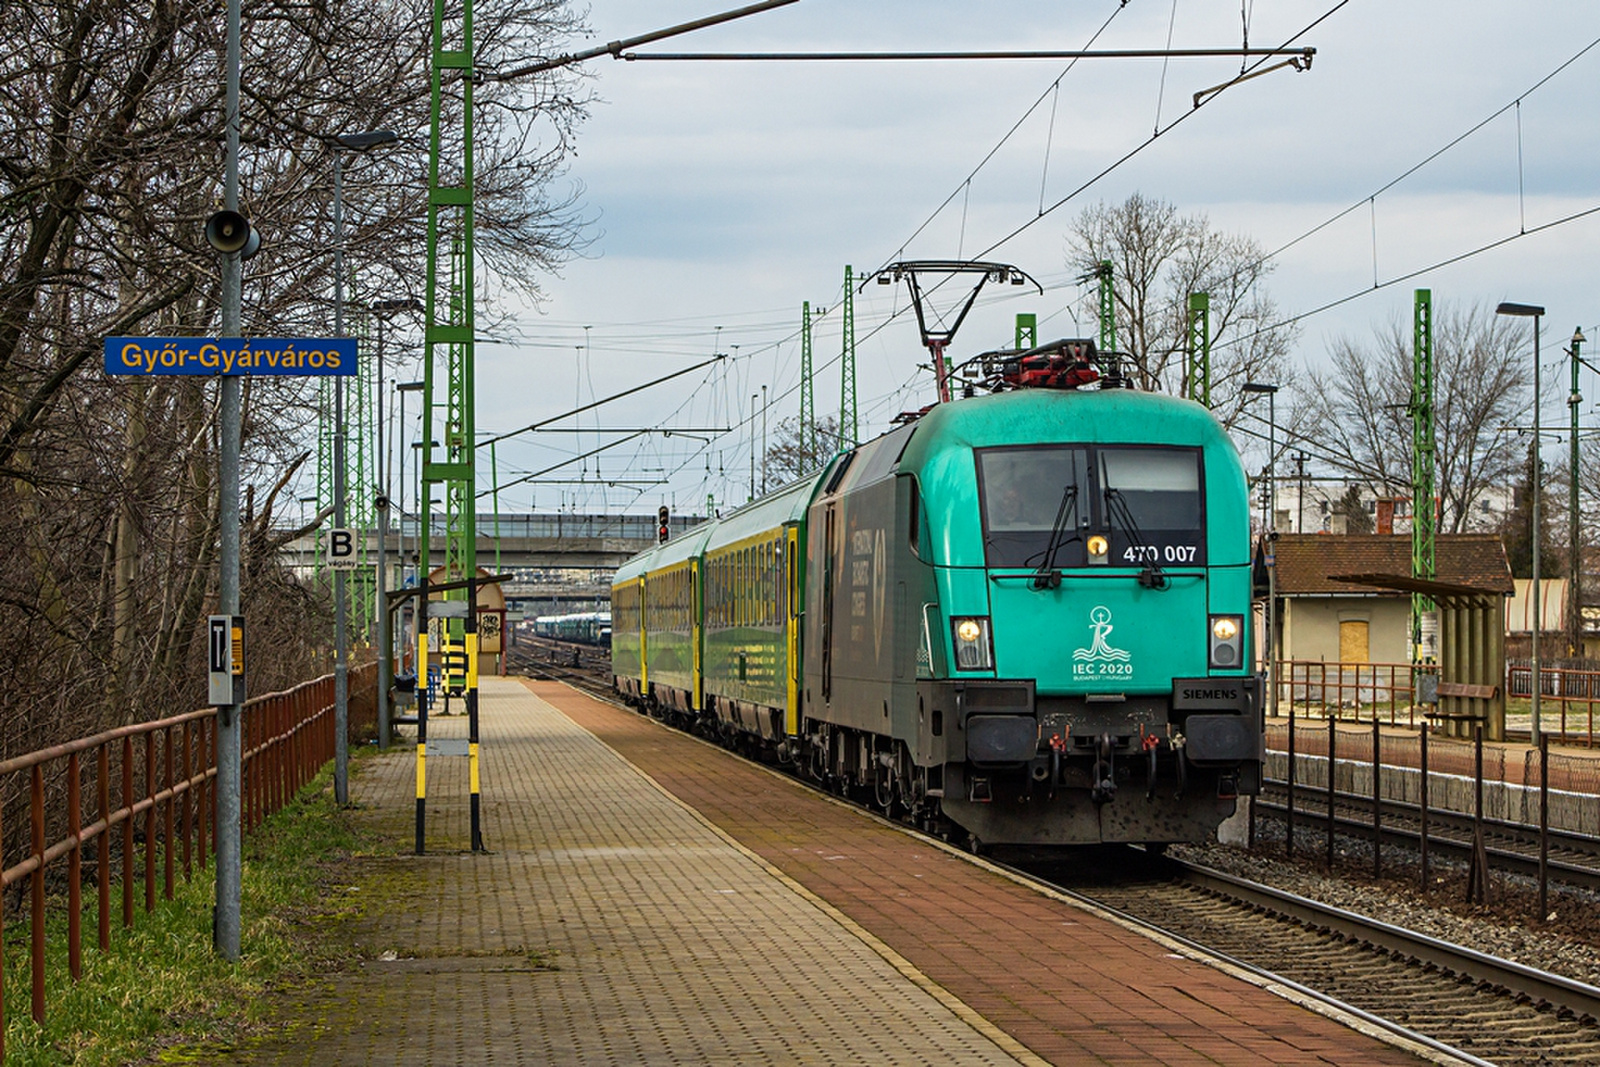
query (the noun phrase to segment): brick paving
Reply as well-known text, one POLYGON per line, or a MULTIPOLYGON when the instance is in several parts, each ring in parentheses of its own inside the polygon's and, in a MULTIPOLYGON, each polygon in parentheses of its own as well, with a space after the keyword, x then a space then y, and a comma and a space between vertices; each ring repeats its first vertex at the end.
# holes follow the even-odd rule
MULTIPOLYGON (((373 904, 351 932, 368 961, 282 1004, 283 1031, 221 1059, 232 1064, 700 1063, 999 1064, 1415 1064, 1416 1058, 1063 901, 1051 898, 685 736, 552 683, 483 680, 483 856, 468 853, 465 759, 429 759, 429 856, 411 857, 414 763, 405 750, 362 763, 351 790, 371 828, 393 842, 397 854, 356 862, 350 874, 373 904)), ((434 736, 465 733, 463 719, 430 722, 434 736)))
POLYGON ((942 988, 1049 1062, 1060 1064, 1415 1064, 1418 1058, 1196 960, 1177 955, 1166 946, 871 819, 757 766, 733 759, 718 749, 664 728, 644 717, 600 703, 556 683, 526 682, 534 691, 742 844, 837 910, 942 988))
MULTIPOLYGON (((350 878, 407 886, 404 898, 382 902, 360 920, 355 935, 369 960, 282 1005, 283 1031, 219 1059, 231 1064, 831 1064, 1038 1063, 1017 1044, 916 976, 909 976, 831 912, 651 783, 590 734, 514 682, 484 679, 482 722, 485 856, 469 854, 464 758, 429 758, 429 856, 398 855, 357 862, 350 878)), ((351 789, 366 818, 399 849, 411 849, 415 767, 409 752, 364 761, 351 789)), ((431 720, 432 737, 464 734, 464 719, 431 720)))

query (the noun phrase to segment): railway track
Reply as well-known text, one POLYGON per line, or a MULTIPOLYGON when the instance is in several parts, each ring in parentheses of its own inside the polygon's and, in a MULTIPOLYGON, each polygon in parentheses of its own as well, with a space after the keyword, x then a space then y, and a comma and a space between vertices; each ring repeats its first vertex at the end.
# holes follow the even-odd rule
MULTIPOLYGON (((1465 1063, 1551 1065, 1600 1063, 1600 988, 1504 960, 1280 890, 1130 848, 1076 851, 1070 856, 1021 857, 999 866, 1045 890, 1109 913, 1257 976, 1262 983, 1286 986, 1397 1035, 1465 1063)), ((513 654, 511 667, 609 697, 609 659, 579 650, 575 667, 572 644, 528 641, 513 654)))
POLYGON ((1098 864, 1053 861, 1020 863, 1019 870, 1061 893, 1244 967, 1268 981, 1284 981, 1306 992, 1339 1005, 1388 1030, 1474 1061, 1501 1064, 1592 1064, 1600 1061, 1600 989, 1275 889, 1176 861, 1142 856, 1130 862, 1128 849, 1098 864))
MULTIPOLYGON (((1600 838, 1553 829, 1549 831, 1547 869, 1551 882, 1600 891, 1600 838)), ((1485 818, 1485 840, 1490 862, 1497 870, 1536 877, 1539 865, 1538 827, 1485 818)), ((1428 845, 1430 852, 1461 859, 1471 856, 1474 829, 1472 817, 1431 809, 1428 814, 1428 845)), ((1386 800, 1379 806, 1378 833, 1382 845, 1406 848, 1411 855, 1420 852, 1421 818, 1419 806, 1386 800)), ((1335 834, 1370 842, 1373 836, 1373 804, 1371 798, 1338 792, 1334 801, 1335 834)), ((1325 840, 1328 812, 1326 791, 1312 788, 1296 789, 1295 816, 1297 842, 1325 840)), ((1268 780, 1256 802, 1258 815, 1287 819, 1287 792, 1283 782, 1268 780)))

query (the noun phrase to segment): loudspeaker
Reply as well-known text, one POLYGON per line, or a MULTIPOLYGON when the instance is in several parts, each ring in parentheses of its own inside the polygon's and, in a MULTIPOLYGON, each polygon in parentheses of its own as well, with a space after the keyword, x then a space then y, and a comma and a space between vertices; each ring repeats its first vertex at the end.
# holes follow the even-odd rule
POLYGON ((206 221, 205 236, 209 244, 219 253, 245 252, 247 256, 255 250, 250 246, 254 237, 254 248, 259 248, 259 239, 246 219, 237 212, 223 210, 215 213, 206 221))

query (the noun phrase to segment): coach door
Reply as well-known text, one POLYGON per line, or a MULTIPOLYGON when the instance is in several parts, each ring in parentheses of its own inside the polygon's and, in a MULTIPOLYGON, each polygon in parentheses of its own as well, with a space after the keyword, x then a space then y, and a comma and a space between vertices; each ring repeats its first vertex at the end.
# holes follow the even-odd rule
POLYGON ((686 600, 691 614, 690 623, 690 635, 692 651, 692 710, 697 712, 703 709, 702 653, 703 649, 703 592, 700 577, 700 561, 696 559, 690 561, 689 576, 690 587, 686 600))
POLYGON ((649 696, 647 640, 648 627, 646 623, 646 578, 642 574, 638 580, 639 655, 640 659, 640 697, 645 698, 649 696))
POLYGON ((786 566, 783 573, 786 607, 783 620, 786 632, 787 670, 785 731, 790 736, 799 735, 799 680, 801 671, 800 648, 800 623, 801 615, 800 592, 799 527, 791 525, 785 529, 784 549, 786 566))

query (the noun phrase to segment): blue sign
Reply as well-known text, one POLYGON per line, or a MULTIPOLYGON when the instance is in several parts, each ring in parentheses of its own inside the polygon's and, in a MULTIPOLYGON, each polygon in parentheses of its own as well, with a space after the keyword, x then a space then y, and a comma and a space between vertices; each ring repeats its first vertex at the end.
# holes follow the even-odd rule
POLYGON ((349 376, 356 375, 358 343, 356 338, 300 338, 112 337, 104 340, 104 370, 109 375, 136 376, 172 375, 349 376))

